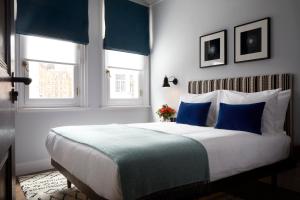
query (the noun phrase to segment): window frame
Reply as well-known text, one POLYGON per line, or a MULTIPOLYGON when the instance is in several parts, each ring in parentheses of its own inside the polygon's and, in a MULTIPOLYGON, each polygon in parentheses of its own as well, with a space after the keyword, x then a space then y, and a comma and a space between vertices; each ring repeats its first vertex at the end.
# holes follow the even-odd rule
POLYGON ((19 96, 20 96, 18 103, 18 108, 50 108, 73 107, 80 107, 85 106, 87 101, 86 88, 85 79, 86 81, 86 49, 85 45, 78 44, 78 62, 76 63, 52 62, 54 61, 41 60, 29 59, 25 58, 25 37, 22 35, 16 35, 16 44, 17 48, 16 54, 17 58, 16 62, 17 66, 17 72, 18 76, 28 77, 29 75, 23 62, 31 62, 29 61, 37 62, 59 64, 70 65, 74 66, 74 98, 70 99, 53 99, 49 98, 37 99, 29 99, 29 86, 22 85, 18 85, 19 96))
POLYGON ((117 107, 136 106, 136 107, 143 106, 149 106, 149 56, 144 56, 144 68, 142 69, 132 69, 128 67, 124 67, 108 66, 106 62, 107 58, 107 54, 105 49, 103 49, 103 76, 104 74, 103 83, 103 92, 104 90, 103 99, 103 106, 113 107, 117 107), (109 68, 120 69, 128 70, 139 71, 139 98, 135 99, 130 99, 126 98, 122 99, 114 99, 110 98, 110 85, 109 68))

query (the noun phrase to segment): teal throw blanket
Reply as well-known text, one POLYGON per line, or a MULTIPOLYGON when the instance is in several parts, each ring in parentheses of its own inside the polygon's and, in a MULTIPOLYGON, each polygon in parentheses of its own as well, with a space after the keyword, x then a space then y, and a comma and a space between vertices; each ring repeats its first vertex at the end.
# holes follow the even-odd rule
POLYGON ((111 124, 113 125, 72 126, 64 127, 60 127, 52 129, 55 133, 71 140, 91 147, 105 154, 117 164, 119 172, 122 193, 124 200, 133 200, 152 193, 163 190, 198 182, 204 182, 209 180, 209 174, 208 159, 206 150, 202 144, 192 139, 186 137, 140 128, 135 128, 124 125, 111 124))

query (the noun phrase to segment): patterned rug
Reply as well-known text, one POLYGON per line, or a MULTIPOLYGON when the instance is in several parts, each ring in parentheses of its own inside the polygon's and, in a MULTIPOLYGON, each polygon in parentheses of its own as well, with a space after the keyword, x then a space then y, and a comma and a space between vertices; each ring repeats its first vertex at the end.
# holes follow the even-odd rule
MULTIPOLYGON (((68 189, 67 186, 67 181, 65 177, 57 171, 50 171, 31 175, 23 176, 18 178, 21 188, 25 195, 28 200, 87 200, 87 197, 76 188, 72 184, 72 188, 68 189)), ((196 199, 197 200, 238 200, 269 199, 275 200, 300 199, 300 193, 289 190, 282 188, 278 188, 275 192, 269 183, 267 184, 260 181, 255 181, 247 184, 240 184, 233 187, 232 190, 228 190, 225 192, 221 192, 213 194, 209 196, 196 199)))
MULTIPOLYGON (((50 172, 45 172, 31 175, 21 176, 17 179, 20 183, 21 188, 27 200, 87 200, 88 198, 75 187, 72 184, 72 188, 68 189, 67 186, 67 180, 62 174, 57 171, 48 171, 50 172)), ((198 199, 196 200, 241 200, 243 199, 226 194, 222 193, 218 193, 210 196, 198 199)))
POLYGON ((57 171, 51 171, 32 175, 22 176, 18 178, 21 188, 24 193, 25 197, 29 200, 87 200, 87 197, 76 188, 72 184, 72 188, 68 189, 67 186, 67 179, 61 174, 57 171))
MULTIPOLYGON (((62 174, 57 171, 51 171, 30 175, 22 176, 18 178, 21 188, 27 200, 87 200, 88 198, 75 187, 72 184, 72 188, 68 189, 67 186, 67 180, 62 174)), ((202 198, 196 200, 243 200, 240 198, 236 197, 223 193, 217 193, 210 196, 202 198)))

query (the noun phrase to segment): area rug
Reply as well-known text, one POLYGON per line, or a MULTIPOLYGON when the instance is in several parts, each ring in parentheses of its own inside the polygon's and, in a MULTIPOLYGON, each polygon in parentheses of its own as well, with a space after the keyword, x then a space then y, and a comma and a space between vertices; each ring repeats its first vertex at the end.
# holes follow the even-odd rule
POLYGON ((48 172, 40 173, 32 175, 22 176, 18 178, 21 188, 27 200, 87 200, 87 197, 76 188, 73 184, 71 189, 67 188, 67 180, 62 174, 57 171, 50 171, 48 172))
MULTIPOLYGON (((75 187, 72 184, 72 188, 68 189, 67 186, 67 181, 65 177, 57 171, 51 171, 47 172, 39 173, 31 175, 23 176, 18 178, 21 188, 24 193, 27 200, 87 200, 88 198, 75 187)), ((267 184, 260 181, 255 181, 245 184, 240 184, 233 187, 232 186, 232 190, 227 190, 223 192, 216 193, 209 196, 196 199, 197 200, 242 200, 265 199, 278 199, 282 200, 291 199, 300 199, 300 193, 295 192, 282 188, 278 188, 275 192, 269 183, 267 184)))
MULTIPOLYGON (((88 199, 85 194, 81 193, 73 184, 71 189, 67 188, 67 180, 62 174, 57 171, 51 171, 30 175, 22 176, 18 178, 21 188, 27 200, 86 200, 88 199)), ((218 193, 207 197, 196 199, 199 200, 242 200, 242 199, 234 196, 223 193, 218 193)))

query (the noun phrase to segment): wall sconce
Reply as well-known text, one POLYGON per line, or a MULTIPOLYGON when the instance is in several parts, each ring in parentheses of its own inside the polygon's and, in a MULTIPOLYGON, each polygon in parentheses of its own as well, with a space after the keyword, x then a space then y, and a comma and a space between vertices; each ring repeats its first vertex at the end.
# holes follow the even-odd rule
POLYGON ((178 83, 178 79, 172 76, 168 78, 166 75, 164 78, 162 87, 170 87, 169 81, 170 82, 171 82, 175 85, 179 84, 178 83), (169 79, 172 78, 174 79, 170 81, 169 79))

